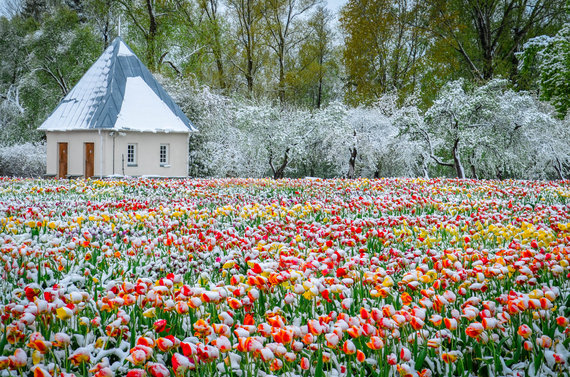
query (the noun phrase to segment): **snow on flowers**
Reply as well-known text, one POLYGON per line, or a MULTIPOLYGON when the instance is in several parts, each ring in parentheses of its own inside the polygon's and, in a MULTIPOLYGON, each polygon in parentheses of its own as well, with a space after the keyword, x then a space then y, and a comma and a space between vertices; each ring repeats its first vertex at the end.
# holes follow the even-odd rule
POLYGON ((74 181, 0 179, 0 251, 2 255, 0 373, 13 376, 30 371, 39 376, 101 376, 270 375, 401 376, 470 375, 482 370, 495 375, 568 375, 570 332, 570 186, 569 182, 494 181, 399 179, 367 180, 165 180, 139 179, 119 181, 80 180, 74 181))

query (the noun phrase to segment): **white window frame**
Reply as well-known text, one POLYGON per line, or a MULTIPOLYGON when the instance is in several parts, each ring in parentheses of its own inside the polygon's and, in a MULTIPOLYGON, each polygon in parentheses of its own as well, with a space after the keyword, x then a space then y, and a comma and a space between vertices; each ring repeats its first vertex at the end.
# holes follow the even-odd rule
POLYGON ((128 143, 127 146, 127 166, 137 166, 137 151, 138 147, 137 143, 128 143), (129 149, 132 145, 133 149, 133 157, 132 162, 129 158, 129 149))
POLYGON ((159 149, 159 162, 161 167, 170 167, 169 161, 170 157, 170 144, 166 143, 161 143, 159 149), (163 147, 165 152, 164 155, 164 160, 163 157, 163 147))

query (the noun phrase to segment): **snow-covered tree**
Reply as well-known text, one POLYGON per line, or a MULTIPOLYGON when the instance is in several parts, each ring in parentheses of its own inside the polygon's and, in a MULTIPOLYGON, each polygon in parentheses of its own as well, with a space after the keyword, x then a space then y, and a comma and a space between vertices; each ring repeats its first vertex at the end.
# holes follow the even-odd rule
POLYGON ((305 146, 309 143, 316 126, 312 123, 310 113, 305 110, 292 107, 288 108, 262 101, 257 103, 253 102, 239 105, 236 109, 236 121, 237 127, 248 135, 250 148, 256 157, 262 161, 267 161, 267 165, 275 179, 284 178, 286 170, 291 168, 303 158, 303 154, 306 150, 305 146))
POLYGON ((495 79, 480 87, 468 87, 462 79, 446 84, 433 104, 422 118, 419 113, 407 115, 407 131, 426 142, 428 157, 438 165, 453 168, 458 178, 466 178, 465 165, 469 167, 469 175, 473 177, 501 178, 510 177, 529 177, 532 171, 537 172, 536 166, 547 161, 556 164, 561 176, 566 159, 559 142, 565 143, 553 135, 565 133, 565 129, 552 111, 530 94, 509 89, 505 80, 495 79))
POLYGON ((46 170, 46 155, 47 151, 45 143, 23 143, 25 144, 7 145, 0 145, 0 176, 38 177, 43 175, 46 170))
MULTIPOLYGON (((333 104, 328 108, 338 108, 338 121, 332 122, 331 127, 327 128, 327 135, 324 140, 330 153, 329 158, 336 171, 342 176, 352 177, 361 176, 373 177, 388 176, 413 176, 421 174, 421 145, 404 134, 401 134, 398 122, 401 110, 396 104, 396 95, 386 95, 372 106, 353 108, 348 108, 340 104, 333 104)), ((326 109, 322 112, 330 112, 330 109, 326 109)))
POLYGON ((545 100, 550 101, 557 110, 562 118, 565 116, 570 108, 570 23, 566 23, 553 37, 544 35, 539 36, 531 39, 525 43, 523 53, 520 54, 521 58, 520 68, 523 72, 538 73, 538 80, 541 91, 541 98, 545 100))

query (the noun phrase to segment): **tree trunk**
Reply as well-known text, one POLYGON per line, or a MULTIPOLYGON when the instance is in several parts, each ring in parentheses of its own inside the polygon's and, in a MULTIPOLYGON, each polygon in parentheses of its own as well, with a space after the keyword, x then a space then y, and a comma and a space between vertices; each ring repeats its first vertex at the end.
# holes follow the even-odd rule
POLYGON ((218 72, 218 79, 220 87, 222 90, 226 88, 225 74, 221 57, 216 56, 216 64, 218 72))
POLYGON ((477 179, 478 179, 476 172, 476 169, 474 165, 472 163, 470 166, 471 170, 472 178, 477 179))
POLYGON ((351 149, 351 153, 349 161, 349 168, 347 176, 347 178, 352 179, 355 177, 355 166, 357 154, 357 149, 358 148, 354 147, 351 149))
POLYGON ((320 110, 322 98, 322 92, 323 74, 322 70, 323 58, 323 54, 321 53, 319 57, 319 79, 318 84, 317 99, 316 108, 320 110))
POLYGON ((279 84, 278 93, 280 101, 280 102, 283 106, 285 102, 285 82, 284 53, 284 47, 282 44, 279 49, 279 84))
POLYGON ((273 164, 273 159, 272 154, 270 154, 269 159, 270 166, 272 170, 274 175, 274 179, 280 179, 284 178, 284 171, 288 165, 290 148, 287 148, 284 153, 283 159, 281 164, 277 169, 273 164))
POLYGON ((247 55, 247 65, 246 78, 248 90, 248 94, 251 98, 253 94, 253 86, 254 82, 253 73, 253 59, 251 55, 251 53, 248 48, 247 55))
POLYGON ((560 180, 564 180, 565 178, 563 174, 563 168, 561 163, 559 159, 556 156, 554 166, 560 180))
POLYGON ((147 61, 148 67, 151 72, 156 70, 155 58, 156 42, 156 37, 158 26, 154 13, 152 5, 151 0, 146 0, 147 10, 149 18, 149 25, 148 34, 146 39, 147 43, 147 61))
POLYGON ((453 151, 454 166, 456 170, 457 176, 457 178, 462 179, 466 178, 465 177, 464 169, 461 162, 460 158, 458 145, 459 143, 459 139, 456 139, 454 144, 453 151))

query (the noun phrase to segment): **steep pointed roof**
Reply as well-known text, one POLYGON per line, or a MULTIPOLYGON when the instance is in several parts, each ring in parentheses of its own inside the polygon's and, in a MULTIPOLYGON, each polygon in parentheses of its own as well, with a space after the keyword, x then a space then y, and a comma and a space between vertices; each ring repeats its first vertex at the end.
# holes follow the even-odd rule
POLYGON ((100 129, 111 130, 125 130, 159 132, 186 132, 197 131, 179 107, 155 79, 150 72, 119 36, 112 43, 66 96, 39 129, 45 131, 86 130, 100 129))

